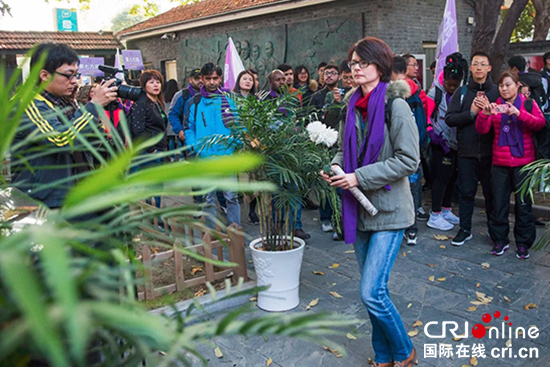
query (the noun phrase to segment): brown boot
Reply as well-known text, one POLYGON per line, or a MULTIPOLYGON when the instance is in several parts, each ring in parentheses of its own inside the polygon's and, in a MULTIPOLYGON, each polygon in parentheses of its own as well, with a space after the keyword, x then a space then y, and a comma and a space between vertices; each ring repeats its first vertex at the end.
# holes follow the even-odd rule
POLYGON ((418 362, 416 358, 416 352, 414 347, 413 350, 411 354, 406 360, 399 362, 394 362, 393 367, 411 367, 414 365, 418 365, 418 362))

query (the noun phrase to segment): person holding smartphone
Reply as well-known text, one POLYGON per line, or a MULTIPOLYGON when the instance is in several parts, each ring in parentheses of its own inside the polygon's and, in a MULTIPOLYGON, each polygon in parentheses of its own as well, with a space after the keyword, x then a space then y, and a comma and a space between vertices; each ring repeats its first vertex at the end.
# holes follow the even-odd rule
POLYGON ((481 183, 485 200, 485 209, 489 233, 494 242, 490 221, 490 215, 493 209, 493 198, 491 182, 492 131, 484 135, 480 135, 475 128, 476 117, 487 102, 494 102, 498 97, 498 89, 491 81, 489 74, 492 69, 489 56, 484 51, 478 51, 473 54, 470 65, 471 76, 467 84, 456 90, 449 102, 445 122, 448 126, 457 128, 457 138, 458 144, 457 157, 458 178, 460 195, 459 204, 459 230, 450 243, 455 246, 462 246, 467 241, 473 238, 472 229, 472 219, 474 207, 474 201, 479 181, 481 183))
POLYGON ((378 38, 366 37, 353 45, 348 53, 348 62, 358 86, 347 94, 344 100, 346 107, 342 109, 339 140, 339 150, 331 164, 342 167, 345 173, 333 176, 321 172, 323 178, 333 186, 342 188, 342 208, 345 242, 354 246, 361 275, 360 293, 373 326, 372 342, 375 353, 375 364, 381 367, 401 366, 410 367, 415 362, 416 353, 397 309, 390 299, 387 282, 403 238, 404 230, 415 222, 415 209, 411 192, 409 188, 408 176, 417 171, 420 159, 418 128, 405 99, 410 91, 405 81, 390 82, 392 73, 393 53, 387 44, 378 38), (356 187, 362 190, 380 212, 372 217, 358 202, 348 189, 356 187), (392 111, 386 121, 386 109, 392 111))
POLYGON ((533 132, 541 130, 545 125, 545 118, 537 103, 526 103, 526 99, 519 91, 521 85, 518 76, 505 70, 500 76, 498 80, 499 91, 501 96, 496 103, 485 102, 482 111, 476 119, 476 130, 481 134, 486 134, 493 128, 495 132, 493 141, 492 176, 492 182, 494 198, 494 209, 491 216, 491 220, 495 239, 495 244, 492 251, 494 255, 501 256, 509 247, 509 220, 510 198, 511 193, 515 192, 515 222, 514 235, 517 247, 516 256, 521 259, 526 259, 530 256, 528 250, 536 239, 536 232, 532 209, 532 203, 528 194, 524 198, 518 191, 526 174, 520 170, 526 165, 535 161, 535 150, 533 136, 533 132))

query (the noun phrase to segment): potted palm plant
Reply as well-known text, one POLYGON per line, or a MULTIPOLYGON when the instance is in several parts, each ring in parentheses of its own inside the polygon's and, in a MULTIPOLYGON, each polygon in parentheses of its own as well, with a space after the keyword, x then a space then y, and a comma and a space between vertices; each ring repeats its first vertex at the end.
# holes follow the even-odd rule
MULTIPOLYGON (((305 242, 294 235, 298 207, 303 197, 312 192, 323 203, 327 197, 333 208, 339 208, 337 193, 321 179, 319 172, 322 168, 330 170, 330 149, 338 140, 338 132, 317 121, 315 114, 309 115, 303 110, 294 107, 295 96, 287 94, 280 98, 268 100, 253 97, 237 99, 238 122, 231 127, 233 135, 225 141, 230 144, 237 144, 241 152, 251 152, 263 158, 263 164, 248 173, 251 180, 272 183, 277 187, 276 191, 258 193, 256 197, 261 237, 250 242, 258 285, 271 287, 259 293, 257 306, 268 311, 285 311, 296 307, 299 302, 299 277, 305 242)), ((335 209, 333 217, 339 217, 339 213, 335 209)), ((215 137, 214 141, 220 143, 219 139, 215 137)))

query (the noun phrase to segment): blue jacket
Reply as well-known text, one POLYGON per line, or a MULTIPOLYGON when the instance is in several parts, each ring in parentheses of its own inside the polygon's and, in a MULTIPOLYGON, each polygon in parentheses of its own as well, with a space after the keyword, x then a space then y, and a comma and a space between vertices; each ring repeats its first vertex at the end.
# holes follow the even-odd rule
MULTIPOLYGON (((190 145, 198 156, 202 158, 229 155, 233 153, 234 147, 227 147, 220 145, 206 147, 206 144, 213 135, 223 135, 227 136, 231 135, 231 130, 224 125, 222 118, 222 100, 221 96, 209 97, 205 97, 198 93, 188 102, 187 125, 185 132, 186 144, 190 145), (197 103, 195 103, 197 99, 201 100, 197 103)), ((230 97, 228 100, 231 111, 236 111, 235 103, 230 97)), ((236 118, 235 113, 232 114, 236 118)))
POLYGON ((184 121, 185 110, 186 103, 194 96, 186 87, 178 92, 174 96, 173 100, 172 100, 168 116, 168 119, 172 127, 173 132, 177 135, 180 131, 185 130, 184 121))

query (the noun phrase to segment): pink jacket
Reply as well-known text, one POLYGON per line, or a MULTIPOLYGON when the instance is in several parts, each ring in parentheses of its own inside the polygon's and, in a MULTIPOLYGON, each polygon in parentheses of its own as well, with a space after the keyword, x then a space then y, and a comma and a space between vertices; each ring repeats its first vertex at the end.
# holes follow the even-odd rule
MULTIPOLYGON (((524 157, 513 157, 508 146, 499 147, 498 144, 500 134, 501 114, 492 115, 488 116, 480 112, 477 117, 475 127, 478 133, 485 134, 489 132, 492 126, 494 129, 493 152, 492 163, 497 166, 514 167, 523 166, 535 161, 535 150, 532 132, 540 130, 545 126, 545 120, 544 116, 536 102, 533 102, 533 107, 530 114, 524 107, 525 97, 521 96, 522 102, 518 118, 523 124, 523 131, 524 153, 524 157)), ((497 101, 498 104, 504 104, 505 103, 501 97, 497 101)))

